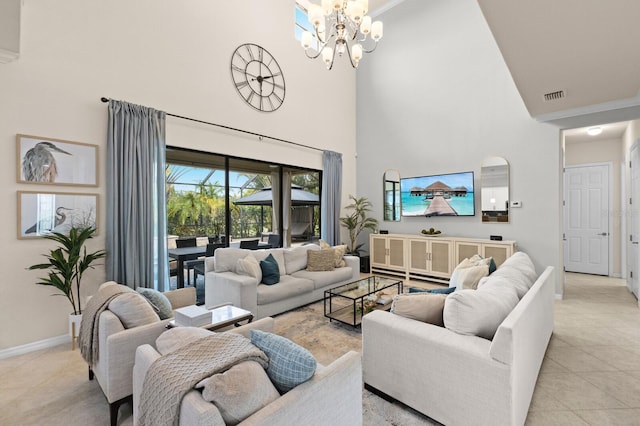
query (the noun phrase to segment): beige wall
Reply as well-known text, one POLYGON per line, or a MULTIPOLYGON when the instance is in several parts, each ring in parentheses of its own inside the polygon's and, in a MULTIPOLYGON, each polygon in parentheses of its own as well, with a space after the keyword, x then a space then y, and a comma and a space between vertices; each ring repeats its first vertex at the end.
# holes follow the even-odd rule
MULTIPOLYGON (((42 261, 41 255, 53 246, 43 239, 20 240, 16 238, 16 192, 20 190, 54 189, 58 191, 98 193, 100 201, 98 226, 103 230, 105 223, 105 174, 107 107, 98 100, 105 96, 325 149, 343 153, 343 203, 355 189, 355 71, 340 62, 329 73, 321 62, 308 60, 293 34, 294 3, 278 0, 236 0, 232 2, 197 0, 182 2, 139 0, 86 1, 82 0, 27 0, 22 11, 22 54, 19 60, 0 66, 0 141, 6 152, 0 159, 1 203, 0 256, 3 274, 0 284, 0 350, 66 338, 68 303, 63 297, 51 297, 52 289, 34 284, 39 274, 24 268, 42 261), (98 145, 101 165, 98 188, 54 187, 16 183, 16 166, 15 136, 18 132, 98 145), (284 73, 287 91, 283 106, 273 113, 260 113, 247 106, 237 94, 230 77, 230 57, 236 47, 244 43, 256 43, 266 48, 278 61, 284 73)), ((322 153, 276 142, 239 135, 232 132, 169 118, 167 122, 167 144, 320 169, 322 153)), ((92 293, 105 278, 103 266, 87 274, 83 297, 92 293)), ((104 246, 104 231, 87 247, 92 250, 104 246)))
POLYGON ((565 142, 565 166, 572 166, 585 164, 611 162, 610 176, 612 180, 611 185, 613 191, 611 195, 611 209, 608 213, 610 222, 610 230, 613 240, 613 269, 609 275, 620 277, 622 269, 621 249, 622 235, 622 230, 621 226, 624 215, 621 205, 622 173, 622 167, 624 163, 623 146, 623 139, 604 139, 586 142, 565 142))

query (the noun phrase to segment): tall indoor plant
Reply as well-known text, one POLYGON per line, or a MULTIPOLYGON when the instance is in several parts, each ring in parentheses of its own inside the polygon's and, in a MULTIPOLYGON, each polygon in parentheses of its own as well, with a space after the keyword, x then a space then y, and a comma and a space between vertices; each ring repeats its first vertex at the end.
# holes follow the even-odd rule
POLYGON ((50 250, 49 254, 44 255, 49 262, 33 265, 27 268, 31 270, 40 269, 49 269, 48 276, 40 279, 36 284, 56 287, 68 300, 73 308, 73 315, 81 315, 82 311, 80 297, 80 289, 83 273, 88 269, 93 267, 93 262, 106 256, 106 250, 99 250, 88 254, 84 245, 86 241, 94 236, 96 232, 96 227, 74 227, 69 230, 68 235, 61 233, 53 232, 44 236, 44 238, 60 243, 60 247, 50 250))
POLYGON ((349 244, 347 247, 347 253, 359 256, 360 250, 363 244, 357 244, 357 240, 358 236, 363 230, 368 229, 372 231, 376 230, 378 226, 378 220, 367 216, 371 210, 372 204, 366 197, 357 198, 350 194, 349 197, 353 202, 344 208, 351 211, 349 215, 340 218, 341 223, 349 232, 349 244))

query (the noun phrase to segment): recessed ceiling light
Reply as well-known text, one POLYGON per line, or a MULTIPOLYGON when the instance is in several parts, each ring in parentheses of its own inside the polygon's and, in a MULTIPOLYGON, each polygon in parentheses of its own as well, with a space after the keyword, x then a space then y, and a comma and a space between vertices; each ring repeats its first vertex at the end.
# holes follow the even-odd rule
POLYGON ((602 128, 600 127, 592 127, 587 130, 587 134, 593 136, 598 135, 602 133, 602 128))

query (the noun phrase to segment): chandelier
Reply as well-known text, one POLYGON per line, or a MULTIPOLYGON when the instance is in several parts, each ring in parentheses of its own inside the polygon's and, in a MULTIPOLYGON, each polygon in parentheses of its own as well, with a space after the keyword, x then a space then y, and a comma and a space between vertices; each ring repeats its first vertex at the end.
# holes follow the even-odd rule
POLYGON ((374 51, 383 34, 383 25, 381 21, 372 22, 371 17, 366 15, 368 11, 368 0, 322 0, 321 5, 310 3, 307 12, 309 22, 314 26, 314 34, 305 30, 302 36, 301 43, 307 57, 311 59, 315 59, 321 56, 328 69, 331 70, 336 55, 341 56, 346 53, 349 58, 352 67, 356 68, 364 53, 370 53, 374 51), (314 44, 314 36, 317 41, 317 48, 310 49, 314 44))

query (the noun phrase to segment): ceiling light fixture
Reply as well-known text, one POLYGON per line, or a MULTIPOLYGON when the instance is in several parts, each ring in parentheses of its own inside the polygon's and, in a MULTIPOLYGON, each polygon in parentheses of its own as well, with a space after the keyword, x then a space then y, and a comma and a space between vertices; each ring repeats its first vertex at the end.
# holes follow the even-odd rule
POLYGON ((592 127, 587 130, 587 134, 593 136, 595 136, 601 134, 603 130, 602 129, 601 127, 592 127))
POLYGON ((366 15, 368 11, 368 0, 322 0, 321 5, 310 3, 307 12, 309 22, 314 26, 314 33, 306 31, 302 34, 301 43, 307 57, 311 59, 315 59, 321 56, 328 69, 332 68, 336 53, 341 57, 345 52, 349 58, 352 67, 356 68, 364 53, 370 53, 374 51, 383 34, 383 25, 381 21, 372 22, 371 17, 366 15), (373 40, 372 48, 365 48, 362 43, 367 42, 370 47, 373 40), (317 49, 310 48, 317 43, 317 49))

